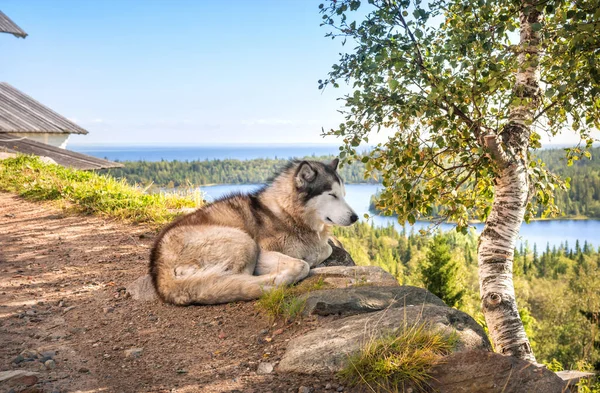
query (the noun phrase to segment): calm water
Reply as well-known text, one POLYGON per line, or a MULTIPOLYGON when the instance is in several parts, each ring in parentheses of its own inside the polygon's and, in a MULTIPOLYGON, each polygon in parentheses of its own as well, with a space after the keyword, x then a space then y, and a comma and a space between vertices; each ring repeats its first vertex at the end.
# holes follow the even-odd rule
MULTIPOLYGON (((535 242, 541 252, 548 242, 551 247, 568 241, 570 247, 574 247, 576 240, 580 240, 582 247, 585 240, 596 246, 600 245, 600 220, 562 220, 560 221, 536 221, 529 224, 523 224, 520 233, 522 242, 527 241, 532 248, 535 242)), ((364 213, 368 213, 370 198, 382 187, 378 185, 348 184, 346 188, 347 194, 346 199, 361 218, 364 213)), ((200 187, 205 194, 206 199, 210 201, 233 192, 249 192, 255 190, 262 185, 256 184, 249 185, 221 185, 200 187)), ((386 226, 391 223, 399 230, 403 229, 394 217, 375 216, 371 219, 376 226, 386 226)), ((417 222, 414 226, 415 231, 428 226, 428 222, 417 222)), ((441 229, 446 230, 452 229, 453 225, 443 224, 441 229)), ((483 224, 474 225, 478 233, 482 230, 483 224)), ((407 223, 406 229, 410 232, 411 228, 407 223)))
POLYGON ((285 159, 310 156, 336 155, 339 151, 338 145, 287 145, 219 146, 201 146, 183 147, 172 146, 168 147, 110 146, 85 146, 69 145, 69 149, 100 158, 116 161, 133 161, 144 160, 148 161, 175 160, 181 161, 227 159, 235 159, 244 160, 260 158, 281 158, 285 159))

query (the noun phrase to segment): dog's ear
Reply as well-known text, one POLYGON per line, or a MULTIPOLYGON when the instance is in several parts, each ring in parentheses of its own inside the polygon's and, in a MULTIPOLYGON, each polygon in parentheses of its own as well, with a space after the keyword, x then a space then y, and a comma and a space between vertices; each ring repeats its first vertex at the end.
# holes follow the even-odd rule
POLYGON ((305 187, 309 183, 315 180, 316 176, 316 171, 312 167, 308 161, 302 161, 299 165, 295 176, 295 180, 297 188, 301 188, 305 187))
POLYGON ((332 160, 332 162, 328 165, 335 171, 336 171, 338 167, 339 163, 339 158, 336 157, 336 158, 332 160))

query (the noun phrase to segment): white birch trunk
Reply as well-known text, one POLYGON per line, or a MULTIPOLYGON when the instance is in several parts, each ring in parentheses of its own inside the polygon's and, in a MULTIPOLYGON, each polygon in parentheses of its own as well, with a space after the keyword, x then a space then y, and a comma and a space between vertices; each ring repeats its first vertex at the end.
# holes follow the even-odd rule
MULTIPOLYGON (((502 131, 501 136, 493 134, 485 135, 484 141, 499 169, 499 174, 496 179, 495 196, 491 212, 479 240, 478 253, 480 291, 482 306, 492 341, 497 352, 527 360, 535 363, 535 358, 518 312, 513 285, 513 258, 517 237, 523 220, 528 197, 529 181, 527 173, 527 151, 529 147, 530 127, 534 111, 538 105, 540 92, 538 70, 539 33, 532 30, 531 24, 541 22, 541 14, 532 6, 526 14, 522 9, 520 14, 521 30, 518 59, 519 63, 514 90, 515 96, 524 99, 522 103, 513 107, 509 115, 509 121, 502 131)), ((521 7, 528 8, 531 4, 524 0, 521 7)))

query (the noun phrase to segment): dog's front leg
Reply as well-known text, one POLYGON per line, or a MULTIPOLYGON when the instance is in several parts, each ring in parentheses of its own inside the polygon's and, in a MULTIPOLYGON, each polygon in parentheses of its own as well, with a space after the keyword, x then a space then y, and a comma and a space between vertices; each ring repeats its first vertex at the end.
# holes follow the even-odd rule
POLYGON ((284 285, 289 285, 297 282, 305 278, 308 274, 310 266, 306 261, 288 256, 279 252, 261 250, 254 272, 254 275, 270 277, 270 283, 275 286, 284 285))
POLYGON ((333 250, 331 246, 328 242, 325 242, 324 244, 320 246, 318 252, 316 253, 314 258, 310 258, 311 260, 306 259, 311 268, 320 264, 332 255, 333 250))

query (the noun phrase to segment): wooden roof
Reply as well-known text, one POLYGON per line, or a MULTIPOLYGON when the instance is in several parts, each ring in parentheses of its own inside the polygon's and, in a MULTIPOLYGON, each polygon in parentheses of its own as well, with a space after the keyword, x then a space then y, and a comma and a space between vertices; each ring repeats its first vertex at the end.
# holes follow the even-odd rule
POLYGON ((86 130, 47 107, 5 82, 0 82, 0 133, 57 133, 88 134, 86 130))
POLYGON ((122 167, 122 164, 98 158, 34 141, 30 139, 9 134, 4 134, 0 133, 0 151, 3 151, 49 157, 58 164, 67 167, 84 170, 122 167))
POLYGON ((28 34, 24 31, 17 25, 6 15, 0 10, 0 32, 10 33, 18 37, 25 38, 28 34))

